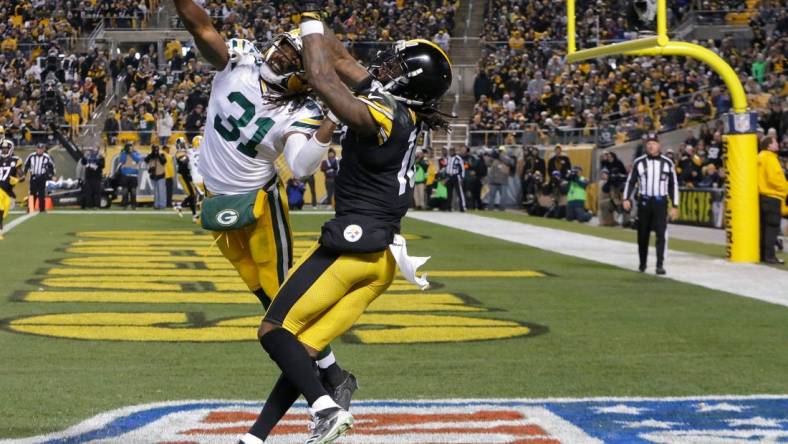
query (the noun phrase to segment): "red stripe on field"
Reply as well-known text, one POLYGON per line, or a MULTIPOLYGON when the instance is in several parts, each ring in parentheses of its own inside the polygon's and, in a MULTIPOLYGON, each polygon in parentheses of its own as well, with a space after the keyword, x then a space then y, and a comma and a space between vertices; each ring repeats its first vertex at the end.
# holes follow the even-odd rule
POLYGON ((506 434, 519 437, 526 436, 550 436, 541 427, 534 425, 524 425, 518 426, 506 425, 502 425, 488 428, 465 427, 425 428, 415 428, 391 430, 383 429, 370 429, 354 428, 354 433, 360 435, 389 435, 406 433, 415 434, 429 434, 433 433, 446 434, 464 433, 483 434, 506 434))
MULTIPOLYGON (((445 414, 416 414, 406 413, 362 414, 353 416, 359 421, 373 421, 380 425, 412 423, 419 424, 434 422, 459 422, 509 420, 517 420, 526 418, 520 413, 515 411, 480 411, 468 414, 463 413, 445 414)), ((206 423, 228 423, 253 421, 257 419, 257 414, 249 412, 235 411, 215 411, 209 413, 201 422, 206 423)), ((284 420, 308 420, 307 415, 285 415, 284 420)))

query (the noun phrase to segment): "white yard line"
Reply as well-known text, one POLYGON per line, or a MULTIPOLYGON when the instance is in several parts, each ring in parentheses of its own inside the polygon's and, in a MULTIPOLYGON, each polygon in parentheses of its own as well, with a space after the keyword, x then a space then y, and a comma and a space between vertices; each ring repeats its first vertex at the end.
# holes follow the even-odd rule
MULTIPOLYGON (((529 224, 486 217, 464 213, 424 212, 410 212, 408 216, 415 219, 558 253, 636 271, 638 263, 637 244, 612 240, 550 228, 537 227, 529 224)), ((751 298, 788 307, 788 274, 784 271, 754 264, 737 264, 712 257, 671 250, 666 255, 666 267, 670 279, 751 298)), ((652 247, 648 256, 652 269, 655 262, 655 253, 652 247)))
POLYGON ((32 218, 39 214, 38 212, 34 212, 22 216, 17 218, 6 224, 3 231, 7 233, 19 225, 32 218))

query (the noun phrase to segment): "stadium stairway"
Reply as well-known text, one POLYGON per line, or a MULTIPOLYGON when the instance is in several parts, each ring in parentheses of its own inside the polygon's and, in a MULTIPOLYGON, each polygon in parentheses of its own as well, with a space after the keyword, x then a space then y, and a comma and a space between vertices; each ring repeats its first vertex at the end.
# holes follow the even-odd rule
POLYGON ((457 115, 456 123, 465 123, 471 118, 474 102, 472 91, 473 78, 478 61, 481 57, 482 45, 479 36, 482 30, 484 19, 483 14, 486 0, 461 0, 456 17, 456 26, 451 44, 450 54, 453 64, 456 68, 455 81, 461 82, 459 89, 460 93, 452 105, 453 109, 444 111, 454 111, 457 115))

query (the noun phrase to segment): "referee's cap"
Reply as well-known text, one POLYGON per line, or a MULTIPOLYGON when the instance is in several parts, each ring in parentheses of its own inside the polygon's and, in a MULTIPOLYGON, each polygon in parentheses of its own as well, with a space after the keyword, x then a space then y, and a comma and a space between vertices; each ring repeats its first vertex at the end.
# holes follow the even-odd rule
POLYGON ((659 143, 659 141, 658 137, 656 133, 649 133, 646 138, 646 142, 648 142, 653 141, 659 143))

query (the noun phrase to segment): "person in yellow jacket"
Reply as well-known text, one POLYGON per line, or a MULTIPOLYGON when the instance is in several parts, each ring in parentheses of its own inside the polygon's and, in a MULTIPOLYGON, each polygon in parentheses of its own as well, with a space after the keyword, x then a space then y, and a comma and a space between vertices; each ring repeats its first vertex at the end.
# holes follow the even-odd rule
POLYGON ((758 183, 760 210, 760 222, 761 234, 760 238, 761 248, 761 261, 768 264, 783 264, 782 260, 776 257, 775 250, 780 224, 782 203, 788 194, 788 181, 782 168, 777 153, 779 146, 776 137, 768 136, 761 140, 761 150, 758 156, 758 183))

